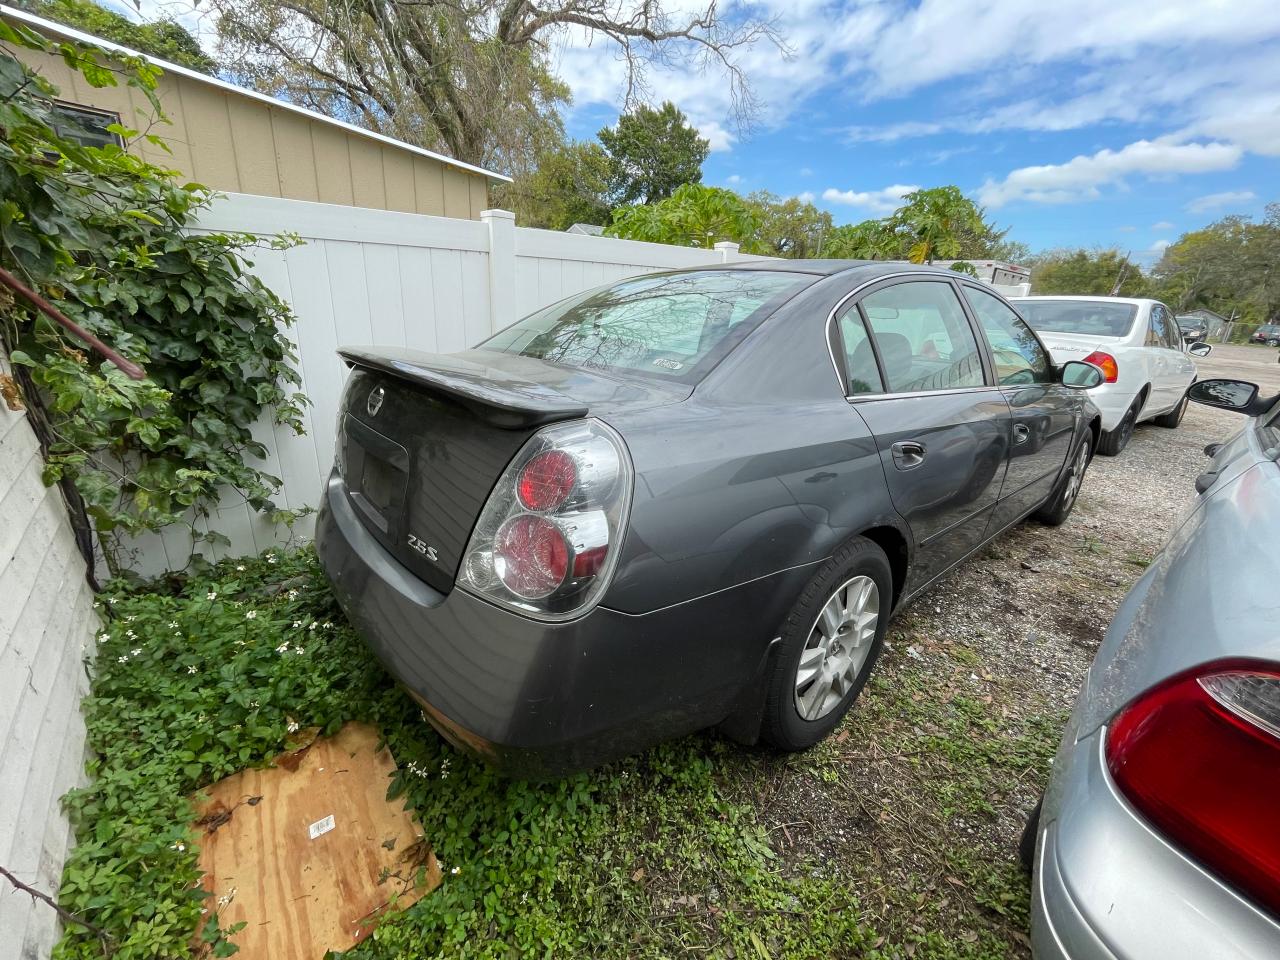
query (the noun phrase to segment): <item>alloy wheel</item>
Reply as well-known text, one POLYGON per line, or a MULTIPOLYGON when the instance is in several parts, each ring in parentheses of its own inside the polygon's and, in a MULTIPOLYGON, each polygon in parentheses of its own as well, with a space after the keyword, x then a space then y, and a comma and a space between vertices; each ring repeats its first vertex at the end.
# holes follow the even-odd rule
POLYGON ((1079 450, 1067 479, 1067 484, 1064 493, 1064 507, 1073 505, 1078 495, 1089 461, 1089 444, 1081 443, 1079 450))
POLYGON ((864 574, 852 578, 837 588, 822 608, 811 629, 797 669, 794 694, 795 707, 800 716, 807 721, 817 721, 832 712, 843 700, 852 687, 866 662, 875 640, 880 612, 879 590, 874 580, 864 574))

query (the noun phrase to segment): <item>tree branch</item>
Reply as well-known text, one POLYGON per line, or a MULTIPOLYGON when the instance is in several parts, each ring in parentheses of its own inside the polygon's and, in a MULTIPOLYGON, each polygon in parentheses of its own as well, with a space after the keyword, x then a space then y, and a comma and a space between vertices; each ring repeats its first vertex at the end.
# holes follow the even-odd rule
POLYGON ((77 925, 86 929, 96 936, 102 944, 104 956, 110 956, 113 952, 109 935, 101 928, 64 909, 49 895, 18 880, 14 874, 3 866, 0 866, 0 875, 18 890, 28 894, 35 900, 42 902, 51 907, 64 922, 77 925))

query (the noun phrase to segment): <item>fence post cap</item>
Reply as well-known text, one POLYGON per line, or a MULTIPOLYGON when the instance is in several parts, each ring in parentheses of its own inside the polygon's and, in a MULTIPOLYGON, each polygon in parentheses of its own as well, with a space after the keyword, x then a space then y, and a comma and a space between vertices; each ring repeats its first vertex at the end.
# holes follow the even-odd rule
POLYGON ((481 220, 494 220, 498 219, 514 221, 515 215, 513 212, 501 209, 488 209, 481 212, 481 220))

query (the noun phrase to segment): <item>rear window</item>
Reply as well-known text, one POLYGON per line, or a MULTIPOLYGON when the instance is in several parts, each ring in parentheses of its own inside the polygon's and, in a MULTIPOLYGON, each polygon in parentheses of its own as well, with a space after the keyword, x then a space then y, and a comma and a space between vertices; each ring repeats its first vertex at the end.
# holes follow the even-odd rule
POLYGON ((1034 330, 1042 332, 1092 335, 1117 338, 1126 336, 1130 331, 1137 313, 1137 306, 1133 304, 1092 301, 1052 300, 1015 300, 1022 315, 1034 330))
POLYGON ((553 305, 514 324, 481 344, 481 348, 595 370, 625 370, 685 381, 696 378, 737 343, 781 302, 817 278, 812 275, 771 271, 734 270, 697 272, 636 278, 591 291, 553 305))

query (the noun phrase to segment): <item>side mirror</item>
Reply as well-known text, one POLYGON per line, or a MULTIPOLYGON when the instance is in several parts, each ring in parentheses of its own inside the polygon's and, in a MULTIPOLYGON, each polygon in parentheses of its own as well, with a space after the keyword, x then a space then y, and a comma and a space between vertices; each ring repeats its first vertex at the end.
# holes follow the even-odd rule
POLYGON ((1212 353, 1213 349, 1212 345, 1202 341, 1190 344, 1185 351, 1190 355, 1199 358, 1204 358, 1208 356, 1212 353))
POLYGON ((1257 416, 1271 409, 1280 397, 1260 397, 1258 385, 1246 381, 1225 379, 1212 379, 1194 382, 1188 389, 1187 394, 1188 399, 1211 407, 1239 412, 1251 416, 1257 416))
POLYGON ((1082 361, 1069 361, 1061 367, 1061 383, 1068 388, 1085 390, 1097 387, 1105 382, 1105 374, 1101 369, 1093 364, 1082 361))

